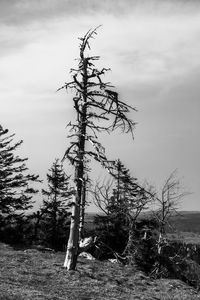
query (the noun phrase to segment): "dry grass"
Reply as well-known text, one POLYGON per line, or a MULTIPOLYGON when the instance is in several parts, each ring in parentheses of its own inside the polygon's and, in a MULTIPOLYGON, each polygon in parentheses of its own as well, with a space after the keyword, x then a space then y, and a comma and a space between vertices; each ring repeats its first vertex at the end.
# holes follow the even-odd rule
POLYGON ((182 232, 178 233, 179 232, 175 233, 167 234, 167 237, 168 239, 173 241, 174 240, 182 242, 186 244, 191 244, 200 245, 200 235, 199 233, 191 232, 182 232))
POLYGON ((118 264, 113 264, 109 262, 89 261, 80 257, 78 264, 78 271, 73 271, 67 272, 62 266, 64 259, 64 253, 43 253, 35 250, 21 251, 16 251, 4 244, 0 244, 0 300, 30 300, 42 300, 90 300, 94 299, 109 300, 119 299, 150 300, 156 299, 165 300, 186 300, 193 300, 200 299, 200 294, 190 287, 178 280, 153 280, 147 277, 141 272, 137 271, 130 267, 125 267, 118 264))

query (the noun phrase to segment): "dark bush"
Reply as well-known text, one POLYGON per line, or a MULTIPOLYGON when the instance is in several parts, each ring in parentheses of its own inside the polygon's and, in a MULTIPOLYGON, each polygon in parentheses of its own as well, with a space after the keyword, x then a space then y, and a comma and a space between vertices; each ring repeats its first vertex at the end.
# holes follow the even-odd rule
POLYGON ((9 244, 14 245, 21 244, 28 245, 30 242, 31 234, 31 225, 26 217, 14 216, 16 217, 5 218, 1 220, 0 233, 0 241, 9 244))
POLYGON ((128 232, 127 227, 124 220, 120 214, 116 215, 106 216, 96 216, 94 220, 95 226, 95 234, 98 238, 97 245, 93 252, 93 255, 99 259, 104 259, 113 258, 114 256, 114 252, 117 252, 118 254, 122 254, 126 245, 128 236, 128 232))

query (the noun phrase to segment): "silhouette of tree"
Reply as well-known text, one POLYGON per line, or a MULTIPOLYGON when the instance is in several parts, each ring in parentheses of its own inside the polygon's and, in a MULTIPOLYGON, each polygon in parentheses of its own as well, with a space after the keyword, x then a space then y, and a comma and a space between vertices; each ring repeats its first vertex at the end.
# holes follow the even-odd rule
POLYGON ((67 175, 63 168, 62 164, 60 164, 58 159, 56 159, 49 171, 47 175, 48 189, 43 189, 42 193, 47 199, 43 199, 43 204, 41 210, 41 214, 43 218, 43 225, 45 226, 46 238, 51 247, 57 250, 60 245, 61 234, 64 230, 68 224, 70 213, 69 214, 70 202, 71 198, 74 191, 70 186, 70 176, 67 175))
POLYGON ((30 183, 39 182, 39 175, 33 175, 27 174, 28 169, 26 165, 27 158, 21 158, 14 152, 22 145, 23 141, 14 142, 14 138, 15 134, 9 135, 8 133, 8 129, 4 129, 0 124, 0 218, 2 219, 8 216, 10 217, 16 214, 19 214, 28 209, 32 207, 32 202, 31 200, 33 195, 38 192, 36 189, 30 186, 30 183))
POLYGON ((134 122, 126 116, 133 108, 120 100, 118 93, 113 90, 114 87, 108 82, 104 82, 102 78, 109 69, 103 68, 99 70, 94 64, 99 60, 100 56, 91 56, 85 52, 90 49, 90 41, 97 33, 97 28, 87 32, 83 38, 80 38, 80 56, 78 60, 78 65, 76 69, 71 69, 72 80, 64 85, 60 89, 64 88, 68 90, 72 90, 76 93, 73 98, 76 115, 76 121, 73 123, 69 123, 71 144, 65 152, 64 158, 68 158, 75 167, 75 178, 76 192, 73 207, 71 222, 71 228, 66 257, 64 265, 68 269, 75 269, 78 255, 80 217, 80 208, 83 207, 83 187, 84 179, 88 170, 87 165, 91 158, 93 158, 101 163, 105 167, 109 169, 111 164, 105 154, 105 149, 98 139, 98 133, 106 132, 110 133, 115 129, 119 128, 124 132, 131 132, 133 136, 134 122))

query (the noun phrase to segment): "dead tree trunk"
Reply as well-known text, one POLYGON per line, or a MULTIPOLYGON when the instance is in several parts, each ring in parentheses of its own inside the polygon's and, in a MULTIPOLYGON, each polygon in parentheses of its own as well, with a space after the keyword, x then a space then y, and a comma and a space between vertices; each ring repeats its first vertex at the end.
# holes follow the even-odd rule
POLYGON ((103 166, 108 168, 110 164, 106 157, 104 148, 98 140, 98 132, 105 132, 109 133, 118 127, 124 132, 133 132, 134 123, 125 115, 133 108, 118 99, 118 95, 115 91, 111 90, 112 86, 108 83, 104 83, 101 77, 108 69, 103 68, 99 70, 95 67, 94 62, 99 60, 99 56, 86 56, 85 51, 90 48, 89 41, 96 33, 96 29, 88 31, 84 37, 80 39, 80 56, 78 60, 78 69, 71 70, 73 80, 60 88, 72 89, 76 93, 73 99, 77 117, 75 124, 69 123, 71 135, 67 136, 73 139, 65 153, 64 158, 68 158, 75 167, 75 186, 76 192, 74 201, 71 221, 71 225, 66 257, 64 265, 68 270, 75 269, 79 250, 79 241, 83 231, 86 198, 85 200, 85 186, 84 181, 88 171, 86 166, 88 161, 87 157, 93 158, 102 164, 103 166), (92 149, 88 146, 86 150, 86 141, 88 145, 92 145, 92 149), (114 120, 111 120, 113 116, 114 120))
POLYGON ((80 88, 82 88, 82 100, 83 102, 81 106, 77 111, 77 119, 80 120, 79 124, 78 147, 77 152, 78 153, 75 168, 75 177, 76 191, 75 202, 73 205, 73 213, 71 223, 69 240, 68 241, 67 252, 64 267, 67 267, 68 270, 74 270, 76 266, 77 259, 79 250, 79 243, 80 235, 79 237, 80 223, 80 212, 83 208, 83 206, 81 210, 83 187, 84 189, 84 171, 85 149, 86 134, 87 118, 86 120, 87 114, 87 105, 86 107, 87 99, 87 84, 88 80, 87 69, 88 68, 87 64, 87 60, 84 56, 84 54, 81 50, 80 54, 83 65, 82 83, 80 83, 80 88))
POLYGON ((84 179, 83 187, 82 196, 80 210, 80 223, 79 234, 81 239, 85 238, 84 237, 84 229, 85 217, 85 213, 86 197, 86 189, 87 179, 84 179))
POLYGON ((78 256, 78 252, 79 234, 79 224, 80 206, 76 203, 76 199, 74 199, 72 210, 71 222, 70 229, 70 235, 68 241, 66 257, 64 263, 64 267, 68 269, 69 270, 74 270, 76 267, 77 260, 78 256))

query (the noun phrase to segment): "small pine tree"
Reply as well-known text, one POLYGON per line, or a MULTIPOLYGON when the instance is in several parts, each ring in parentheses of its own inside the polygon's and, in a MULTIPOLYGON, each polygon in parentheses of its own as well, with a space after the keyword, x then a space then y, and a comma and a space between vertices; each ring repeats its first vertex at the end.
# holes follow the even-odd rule
POLYGON ((16 143, 13 141, 15 134, 9 135, 8 133, 8 129, 4 129, 0 124, 0 218, 1 220, 8 216, 8 215, 13 216, 14 214, 18 214, 32 207, 32 202, 31 200, 33 195, 39 191, 29 186, 30 182, 38 182, 38 175, 32 175, 26 173, 28 169, 25 162, 29 159, 25 158, 21 158, 14 152, 20 147, 23 142, 22 140, 16 143))
POLYGON ((43 205, 41 209, 43 213, 43 223, 46 233, 46 239, 48 243, 52 248, 56 250, 60 249, 62 242, 63 244, 63 239, 66 240, 66 226, 69 227, 69 214, 70 200, 74 190, 70 186, 69 179, 70 181, 70 176, 67 175, 63 169, 62 163, 61 165, 58 159, 56 159, 49 171, 48 175, 47 173, 48 188, 47 190, 43 189, 42 194, 47 198, 43 200, 43 205))
POLYGON ((118 158, 112 170, 112 174, 114 178, 113 184, 101 185, 97 184, 94 191, 95 201, 96 205, 101 209, 103 208, 105 215, 97 216, 95 220, 98 236, 111 248, 115 251, 122 253, 125 255, 129 255, 134 244, 136 224, 138 217, 143 210, 147 209, 148 204, 152 197, 151 193, 139 185, 136 178, 134 178, 130 175, 130 171, 125 167, 118 158))

